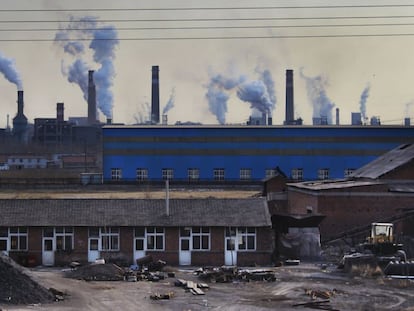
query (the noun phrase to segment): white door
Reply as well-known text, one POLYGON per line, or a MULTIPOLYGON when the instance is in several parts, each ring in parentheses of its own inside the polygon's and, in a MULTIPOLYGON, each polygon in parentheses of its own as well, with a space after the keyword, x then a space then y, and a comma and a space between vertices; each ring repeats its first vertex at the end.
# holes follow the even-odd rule
POLYGON ((98 238, 89 238, 88 241, 88 262, 95 262, 96 259, 100 258, 100 250, 99 252, 100 246, 99 248, 100 243, 100 239, 98 238))
POLYGON ((180 241, 179 260, 179 265, 191 265, 191 237, 180 237, 180 241))
POLYGON ((236 237, 234 236, 230 236, 225 238, 225 265, 232 266, 237 265, 237 248, 236 237))
POLYGON ((42 259, 42 264, 45 266, 53 266, 54 264, 54 260, 55 242, 53 237, 44 237, 43 240, 42 259))
POLYGON ((135 264, 137 259, 144 257, 146 255, 145 248, 145 238, 143 237, 139 237, 134 239, 134 264, 135 264))

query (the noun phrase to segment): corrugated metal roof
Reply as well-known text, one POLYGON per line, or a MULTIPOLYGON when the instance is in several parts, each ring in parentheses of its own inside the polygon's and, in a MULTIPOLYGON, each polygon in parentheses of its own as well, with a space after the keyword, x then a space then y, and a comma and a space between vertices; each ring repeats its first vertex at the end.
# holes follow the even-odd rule
POLYGON ((376 179, 397 168, 405 164, 414 159, 414 144, 404 144, 388 152, 381 156, 364 166, 354 172, 350 177, 359 178, 369 178, 376 179))
POLYGON ((149 200, 145 199, 8 199, 0 199, 0 226, 243 226, 262 227, 271 226, 271 218, 264 198, 250 198, 248 199, 170 199, 169 204, 170 216, 166 216, 166 201, 162 199, 149 200))

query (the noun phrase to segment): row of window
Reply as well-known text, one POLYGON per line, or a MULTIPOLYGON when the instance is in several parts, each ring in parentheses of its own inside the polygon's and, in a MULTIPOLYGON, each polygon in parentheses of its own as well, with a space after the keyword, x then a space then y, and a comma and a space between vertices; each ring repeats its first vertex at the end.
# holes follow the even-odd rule
MULTIPOLYGON (((200 179, 200 168, 187 168, 187 178, 190 180, 196 181, 200 179)), ((148 169, 144 168, 136 168, 136 181, 143 181, 148 180, 148 169)), ((213 179, 216 181, 221 181, 225 180, 225 168, 214 168, 213 171, 213 179)), ((248 168, 242 168, 239 172, 239 176, 240 180, 252 180, 252 169, 248 168)), ((296 168, 291 170, 291 179, 296 180, 303 180, 304 173, 302 168, 296 168)), ((170 180, 174 179, 174 169, 168 168, 162 168, 162 180, 170 180)), ((122 169, 118 168, 111 168, 111 180, 122 180, 122 169)), ((327 168, 323 168, 318 170, 318 179, 330 179, 330 170, 327 168)), ((277 175, 277 169, 265 169, 265 177, 266 179, 277 175)), ((356 170, 350 168, 344 171, 344 178, 348 177, 356 170)))
MULTIPOLYGON (((91 227, 88 234, 91 242, 89 246, 89 250, 115 251, 120 251, 120 231, 119 227, 91 227)), ((162 227, 135 227, 134 230, 135 251, 146 250, 161 251, 165 250, 165 229, 162 227)), ((210 250, 211 244, 211 231, 209 227, 181 227, 180 232, 181 250, 210 250)), ((49 251, 53 250, 53 238, 56 244, 55 249, 59 251, 69 251, 73 249, 74 245, 74 232, 73 227, 47 227, 43 229, 44 247, 49 251)), ((0 251, 28 251, 28 229, 25 227, 0 227, 0 251)), ((231 237, 238 243, 237 250, 255 250, 256 246, 256 228, 244 227, 237 228, 231 227, 226 229, 225 234, 226 238, 231 237)))

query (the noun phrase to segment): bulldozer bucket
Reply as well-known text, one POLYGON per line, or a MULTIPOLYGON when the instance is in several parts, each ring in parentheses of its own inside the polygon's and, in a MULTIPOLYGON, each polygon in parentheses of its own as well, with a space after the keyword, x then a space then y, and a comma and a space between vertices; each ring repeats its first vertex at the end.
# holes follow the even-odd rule
POLYGON ((401 278, 405 277, 410 278, 414 278, 414 261, 400 262, 394 261, 390 261, 384 270, 384 274, 391 277, 401 277, 401 278))

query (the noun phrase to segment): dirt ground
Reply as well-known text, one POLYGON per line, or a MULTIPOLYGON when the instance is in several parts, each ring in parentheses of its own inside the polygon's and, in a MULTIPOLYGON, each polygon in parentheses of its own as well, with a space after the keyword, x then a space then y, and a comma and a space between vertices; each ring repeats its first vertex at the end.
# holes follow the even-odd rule
POLYGON ((31 269, 31 272, 38 281, 47 288, 53 287, 65 293, 65 300, 42 305, 15 306, 0 304, 1 310, 88 310, 92 311, 119 310, 127 311, 144 310, 267 310, 313 310, 300 304, 323 300, 330 300, 323 307, 328 310, 414 310, 414 280, 395 280, 387 279, 381 276, 368 277, 349 275, 339 271, 332 265, 325 266, 315 263, 302 263, 297 266, 272 267, 276 276, 276 282, 259 281, 222 283, 208 283, 209 289, 204 290, 206 295, 194 295, 182 288, 174 285, 177 278, 198 282, 203 282, 194 273, 194 269, 176 269, 174 278, 166 278, 158 282, 142 281, 135 282, 119 281, 86 281, 66 278, 62 269, 40 267, 31 269), (332 295, 328 299, 318 298, 312 298, 305 290, 328 292, 332 295), (167 300, 154 300, 149 297, 155 294, 166 294, 173 293, 172 298, 167 300))

